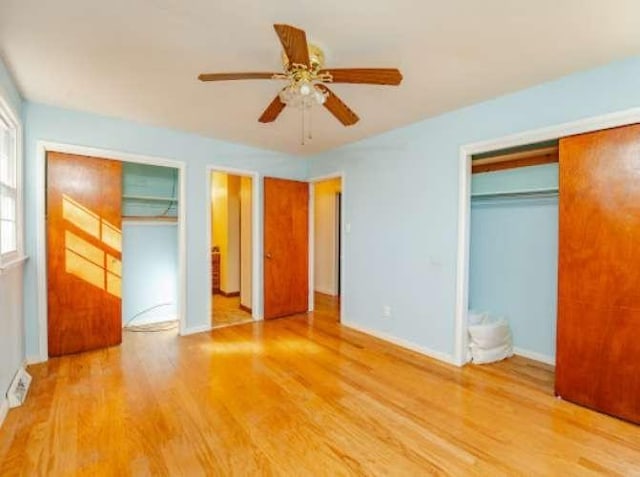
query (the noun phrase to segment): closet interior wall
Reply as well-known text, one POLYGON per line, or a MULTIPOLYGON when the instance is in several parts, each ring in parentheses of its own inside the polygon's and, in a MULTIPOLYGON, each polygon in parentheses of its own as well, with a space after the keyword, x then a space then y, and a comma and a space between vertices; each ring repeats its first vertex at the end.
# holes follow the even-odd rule
POLYGON ((516 353, 551 364, 555 362, 557 303, 558 224, 558 162, 537 163, 525 157, 516 167, 502 168, 481 172, 475 165, 472 184, 469 283, 469 309, 487 311, 493 315, 506 317, 510 323, 516 353))
POLYGON ((178 229, 177 225, 178 195, 178 170, 174 168, 123 162, 123 205, 122 209, 123 221, 122 231, 123 249, 123 282, 122 325, 139 326, 178 320, 177 302, 178 290, 178 229))

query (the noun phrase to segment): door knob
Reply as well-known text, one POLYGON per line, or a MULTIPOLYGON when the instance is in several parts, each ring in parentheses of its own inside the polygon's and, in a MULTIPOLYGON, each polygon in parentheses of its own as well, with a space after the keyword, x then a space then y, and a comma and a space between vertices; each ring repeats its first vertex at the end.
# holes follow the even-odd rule
POLYGON ((271 259, 272 257, 271 253, 266 253, 265 256, 267 259, 271 259))

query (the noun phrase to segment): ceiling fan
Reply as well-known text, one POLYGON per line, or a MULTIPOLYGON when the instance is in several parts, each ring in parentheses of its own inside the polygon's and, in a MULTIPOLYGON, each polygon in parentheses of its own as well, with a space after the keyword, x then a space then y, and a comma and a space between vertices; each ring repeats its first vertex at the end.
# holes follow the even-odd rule
POLYGON ((394 68, 346 68, 324 69, 324 54, 321 49, 312 44, 308 44, 305 31, 289 25, 275 24, 274 28, 284 49, 282 56, 284 73, 267 72, 231 73, 218 73, 200 74, 197 78, 201 81, 219 81, 249 79, 263 79, 284 80, 288 83, 265 109, 258 121, 264 123, 273 122, 287 105, 305 110, 316 104, 321 104, 345 126, 350 126, 358 122, 359 118, 337 95, 326 86, 327 83, 353 83, 383 85, 399 85, 402 80, 402 76, 399 70, 394 68))

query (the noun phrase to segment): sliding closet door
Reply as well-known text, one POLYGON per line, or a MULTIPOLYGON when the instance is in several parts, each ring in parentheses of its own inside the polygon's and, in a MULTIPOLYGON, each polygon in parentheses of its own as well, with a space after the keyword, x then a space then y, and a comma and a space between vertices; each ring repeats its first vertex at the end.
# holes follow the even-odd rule
POLYGON ((122 170, 120 162, 89 157, 51 152, 47 154, 47 271, 48 293, 48 347, 50 356, 57 356, 111 346, 121 343, 121 222, 122 170))
POLYGON ((563 398, 640 424, 640 136, 640 124, 565 138, 560 141, 559 262, 556 393, 563 398))

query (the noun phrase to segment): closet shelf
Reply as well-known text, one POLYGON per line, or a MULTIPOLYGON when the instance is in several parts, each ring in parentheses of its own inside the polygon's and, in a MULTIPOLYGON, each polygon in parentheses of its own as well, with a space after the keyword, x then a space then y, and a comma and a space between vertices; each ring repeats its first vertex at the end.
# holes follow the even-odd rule
POLYGON ((508 191, 500 192, 480 193, 472 194, 470 199, 475 200, 511 198, 548 198, 557 197, 558 193, 558 188, 545 188, 543 189, 537 189, 518 191, 508 191))
POLYGON ((177 202, 178 200, 177 198, 173 197, 145 196, 133 195, 122 195, 123 200, 141 201, 148 202, 177 202))
POLYGON ((178 219, 177 216, 131 216, 123 215, 122 218, 123 223, 134 222, 142 222, 173 223, 177 223, 178 219))

